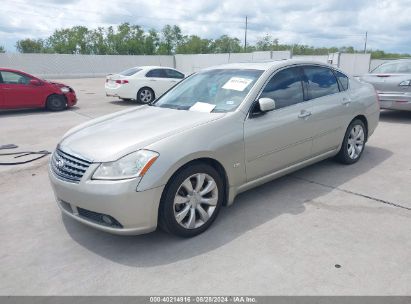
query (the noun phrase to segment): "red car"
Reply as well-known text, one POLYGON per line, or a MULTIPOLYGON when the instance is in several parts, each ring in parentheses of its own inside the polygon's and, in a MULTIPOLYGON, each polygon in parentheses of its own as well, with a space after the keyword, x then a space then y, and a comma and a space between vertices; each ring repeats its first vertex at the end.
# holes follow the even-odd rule
POLYGON ((72 88, 64 84, 46 81, 20 71, 6 68, 0 68, 0 109, 33 108, 45 108, 54 111, 63 110, 76 104, 77 100, 76 94, 72 88))

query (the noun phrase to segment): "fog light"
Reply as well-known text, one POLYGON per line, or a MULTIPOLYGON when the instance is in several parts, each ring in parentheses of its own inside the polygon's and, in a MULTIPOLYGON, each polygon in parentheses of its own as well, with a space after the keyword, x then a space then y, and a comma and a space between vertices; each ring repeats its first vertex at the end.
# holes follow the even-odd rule
POLYGON ((105 224, 111 225, 113 224, 112 220, 109 216, 103 215, 102 218, 103 222, 107 223, 105 224))

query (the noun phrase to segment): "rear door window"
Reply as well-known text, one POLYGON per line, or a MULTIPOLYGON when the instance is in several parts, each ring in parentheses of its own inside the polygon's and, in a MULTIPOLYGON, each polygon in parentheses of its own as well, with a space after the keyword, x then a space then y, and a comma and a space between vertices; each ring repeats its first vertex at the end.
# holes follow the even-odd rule
POLYGON ((334 71, 335 74, 339 82, 340 86, 340 91, 344 91, 348 89, 349 81, 348 77, 342 73, 338 71, 334 71))
POLYGON ((119 73, 119 75, 126 76, 131 76, 135 74, 140 71, 141 71, 141 68, 131 68, 129 69, 128 69, 124 71, 119 73))
POLYGON ((309 100, 329 95, 339 92, 339 89, 336 77, 335 76, 331 69, 325 67, 317 66, 304 66, 303 68, 306 79, 308 96, 309 100))
POLYGON ((405 62, 401 62, 385 63, 379 66, 372 71, 373 74, 393 74, 397 73, 402 74, 411 74, 411 62, 407 61, 405 62))
POLYGON ((182 79, 184 78, 184 74, 181 73, 177 71, 170 69, 166 69, 164 70, 167 77, 167 78, 171 78, 182 79))
POLYGON ((146 75, 146 77, 155 78, 167 78, 167 76, 164 71, 164 69, 152 69, 154 70, 150 70, 146 75))

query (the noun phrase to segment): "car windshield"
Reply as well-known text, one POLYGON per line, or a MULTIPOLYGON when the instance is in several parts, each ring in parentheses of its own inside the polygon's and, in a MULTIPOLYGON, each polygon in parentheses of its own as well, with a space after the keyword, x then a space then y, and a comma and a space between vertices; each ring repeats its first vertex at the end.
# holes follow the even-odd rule
POLYGON ((126 70, 119 73, 119 75, 126 76, 131 76, 140 71, 141 71, 141 68, 134 67, 136 68, 131 68, 126 70))
POLYGON ((372 74, 385 73, 392 73, 407 74, 411 74, 411 63, 409 60, 408 62, 404 62, 388 63, 380 65, 380 66, 373 70, 372 74))
POLYGON ((187 78, 164 95, 155 102, 154 106, 170 108, 182 110, 196 110, 210 112, 225 112, 234 111, 242 102, 257 80, 263 72, 262 70, 242 69, 214 69, 197 73, 187 78))

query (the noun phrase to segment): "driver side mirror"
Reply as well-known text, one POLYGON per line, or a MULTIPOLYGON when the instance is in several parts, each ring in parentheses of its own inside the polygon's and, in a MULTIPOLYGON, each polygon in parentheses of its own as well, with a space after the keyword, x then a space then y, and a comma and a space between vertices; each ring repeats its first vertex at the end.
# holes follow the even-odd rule
POLYGON ((39 86, 43 84, 39 81, 40 80, 35 79, 31 79, 29 83, 31 84, 29 85, 39 86))
POLYGON ((271 111, 275 109, 275 101, 273 99, 269 98, 260 98, 258 101, 261 112, 266 112, 271 111))

